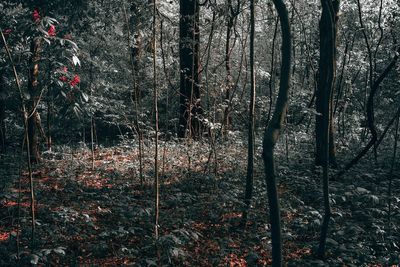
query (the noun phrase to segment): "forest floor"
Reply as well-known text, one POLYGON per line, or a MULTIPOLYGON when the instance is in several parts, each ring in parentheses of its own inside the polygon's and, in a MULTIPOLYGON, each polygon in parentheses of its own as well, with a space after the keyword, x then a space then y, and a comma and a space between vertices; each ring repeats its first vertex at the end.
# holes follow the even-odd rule
MULTIPOLYGON (((42 163, 35 166, 33 171, 36 200, 36 222, 34 250, 30 251, 30 214, 28 173, 24 170, 19 180, 17 161, 14 157, 2 171, 13 169, 14 173, 7 182, 3 181, 3 191, 0 195, 0 266, 7 266, 36 264, 58 266, 113 266, 122 265, 145 266, 157 266, 157 255, 154 242, 154 191, 153 183, 154 169, 153 148, 148 143, 145 147, 143 162, 144 183, 140 185, 137 147, 131 144, 96 149, 93 170, 90 150, 86 148, 57 147, 51 152, 44 153, 42 163), (17 238, 19 242, 20 259, 17 260, 17 238), (20 224, 22 231, 17 231, 20 224)), ((210 151, 209 145, 201 142, 181 143, 171 142, 160 144, 160 233, 158 255, 162 266, 265 266, 271 263, 271 247, 266 195, 260 149, 256 158, 254 198, 245 231, 239 228, 246 171, 246 145, 235 141, 218 145, 216 162, 210 151)), ((290 266, 385 266, 399 264, 400 244, 400 169, 390 179, 387 166, 377 167, 367 159, 362 161, 339 181, 332 181, 330 186, 333 216, 327 243, 328 249, 326 262, 316 259, 313 252, 317 245, 323 212, 320 185, 321 170, 313 166, 312 155, 289 152, 289 161, 283 148, 278 147, 279 196, 281 200, 285 262, 290 266), (391 221, 388 220, 388 187, 391 179, 392 183, 391 221)))

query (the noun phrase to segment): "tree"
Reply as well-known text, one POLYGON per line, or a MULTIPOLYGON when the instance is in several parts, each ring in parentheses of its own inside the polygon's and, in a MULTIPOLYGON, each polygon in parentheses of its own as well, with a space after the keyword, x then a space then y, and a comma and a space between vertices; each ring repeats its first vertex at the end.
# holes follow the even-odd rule
POLYGON ((39 99, 40 92, 39 92, 39 68, 40 56, 41 42, 40 38, 33 38, 30 47, 31 57, 29 61, 30 66, 28 80, 28 92, 30 96, 28 104, 28 136, 30 147, 31 162, 34 163, 34 162, 38 163, 40 161, 39 138, 39 127, 41 127, 40 122, 40 116, 37 107, 39 99))
POLYGON ((154 208, 154 225, 155 241, 156 247, 155 247, 157 259, 159 260, 158 240, 159 238, 159 208, 160 196, 159 165, 158 158, 159 140, 158 136, 159 130, 159 122, 158 103, 157 105, 158 98, 157 77, 156 58, 157 54, 156 51, 156 47, 157 19, 157 7, 156 0, 153 0, 153 46, 153 96, 154 116, 154 120, 155 138, 154 169, 154 191, 155 195, 154 208))
POLYGON ((200 86, 199 63, 199 45, 200 40, 199 23, 199 8, 200 6, 198 0, 180 0, 180 39, 179 43, 180 69, 180 96, 179 119, 179 123, 178 136, 182 138, 187 136, 192 137, 196 137, 200 135, 200 120, 198 116, 202 114, 202 109, 200 101, 200 86))
POLYGON ((292 47, 291 40, 291 32, 287 8, 283 0, 273 0, 276 9, 280 20, 282 39, 282 46, 281 59, 282 57, 280 82, 278 96, 276 101, 274 113, 265 131, 263 141, 263 158, 265 169, 265 176, 267 188, 269 209, 270 213, 272 248, 272 256, 273 266, 282 266, 282 251, 280 207, 277 189, 275 164, 274 155, 274 149, 280 135, 287 112, 288 106, 288 97, 291 74, 291 51, 292 47))
POLYGON ((318 73, 318 78, 316 94, 316 112, 317 110, 315 129, 316 147, 315 160, 316 166, 321 166, 325 160, 325 156, 323 147, 324 145, 323 133, 324 129, 323 128, 324 120, 328 120, 329 126, 329 161, 335 168, 337 165, 334 139, 333 112, 332 105, 333 107, 333 86, 327 86, 323 82, 326 78, 327 75, 332 75, 332 84, 334 83, 336 70, 336 48, 337 26, 340 1, 336 0, 330 0, 330 5, 332 9, 332 26, 328 25, 326 21, 321 19, 320 26, 320 51, 321 55, 320 62, 322 61, 318 73), (321 49, 326 49, 332 41, 333 51, 322 51, 321 49), (324 114, 324 106, 329 104, 329 114, 324 114), (330 62, 333 61, 333 69, 331 69, 330 62), (327 98, 325 100, 325 94, 327 94, 327 98), (330 36, 332 30, 333 36, 330 36))
MULTIPOLYGON (((233 28, 235 24, 236 18, 239 15, 241 6, 241 0, 237 0, 236 6, 234 7, 231 0, 227 0, 227 23, 226 32, 225 55, 225 59, 226 81, 226 88, 225 99, 226 103, 225 104, 229 103, 231 99, 232 89, 234 85, 232 74, 231 65, 231 54, 235 44, 236 40, 233 43, 231 48, 231 40, 233 28)), ((232 108, 228 104, 224 111, 223 123, 227 131, 232 123, 232 119, 230 115, 230 109, 232 108)))
POLYGON ((321 0, 322 8, 322 12, 319 24, 320 30, 320 48, 319 71, 318 81, 317 102, 317 110, 323 115, 317 115, 316 132, 320 152, 319 153, 317 159, 322 161, 323 172, 322 183, 325 215, 321 229, 321 235, 318 253, 319 257, 324 257, 325 251, 326 240, 331 213, 329 194, 329 178, 328 169, 331 156, 334 157, 331 153, 331 147, 333 146, 332 129, 332 97, 336 65, 336 27, 337 17, 340 1, 321 0))
POLYGON ((6 133, 5 120, 5 106, 6 102, 5 99, 6 97, 5 88, 4 78, 1 72, 0 74, 0 152, 4 152, 5 150, 6 133))
POLYGON ((250 65, 250 73, 251 77, 250 92, 249 116, 248 135, 248 153, 246 182, 245 199, 245 209, 243 213, 242 220, 243 225, 245 225, 247 220, 247 214, 250 206, 252 195, 253 190, 254 170, 254 157, 255 151, 254 147, 255 137, 255 115, 254 117, 255 108, 256 86, 255 81, 254 58, 254 50, 255 28, 255 11, 254 0, 251 0, 250 3, 250 65))

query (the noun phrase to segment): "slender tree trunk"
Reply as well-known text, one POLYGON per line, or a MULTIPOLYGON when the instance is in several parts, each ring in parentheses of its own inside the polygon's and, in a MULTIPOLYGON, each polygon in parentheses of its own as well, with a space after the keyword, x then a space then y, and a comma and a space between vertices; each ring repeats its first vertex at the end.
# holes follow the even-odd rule
POLYGON ((274 87, 275 81, 275 48, 278 30, 279 18, 277 16, 274 27, 274 32, 272 41, 272 45, 271 52, 272 50, 271 59, 270 71, 269 88, 269 97, 270 101, 269 102, 269 106, 267 118, 267 123, 270 121, 273 103, 273 97, 274 91, 275 85, 274 87))
POLYGON ((232 118, 230 115, 231 108, 229 104, 231 99, 232 90, 234 86, 234 83, 232 75, 231 66, 231 53, 236 41, 235 39, 231 48, 231 40, 233 28, 235 24, 236 17, 239 13, 241 5, 239 0, 238 0, 235 10, 233 7, 232 0, 228 0, 227 15, 228 16, 227 21, 226 37, 225 50, 225 60, 226 80, 225 91, 226 89, 225 99, 225 103, 226 107, 224 111, 224 117, 223 122, 225 131, 229 130, 232 123, 232 118))
POLYGON ((140 98, 141 98, 138 86, 137 76, 139 69, 139 63, 141 48, 140 33, 134 31, 131 27, 132 24, 135 29, 137 25, 135 18, 138 13, 136 6, 133 2, 130 9, 134 14, 129 21, 126 9, 124 1, 123 3, 123 10, 126 24, 128 29, 127 34, 127 40, 128 48, 130 51, 130 59, 132 76, 133 88, 133 92, 131 95, 131 100, 134 105, 135 113, 134 130, 137 135, 138 139, 138 151, 139 173, 140 183, 142 187, 144 182, 143 167, 143 136, 139 122, 139 115, 141 103, 140 98), (133 32, 135 42, 134 47, 131 47, 131 32, 133 32))
POLYGON ((370 91, 367 102, 367 124, 368 128, 371 133, 371 138, 367 145, 359 152, 357 156, 350 161, 336 176, 335 178, 339 178, 348 170, 358 163, 361 158, 368 152, 370 148, 374 146, 374 145, 378 139, 377 136, 377 132, 374 121, 374 98, 380 86, 380 85, 394 67, 396 64, 399 57, 400 47, 398 48, 395 55, 373 84, 370 91))
POLYGON ((246 224, 248 211, 250 207, 251 200, 253 192, 254 168, 254 162, 255 122, 255 118, 254 114, 255 110, 255 104, 256 86, 254 64, 254 50, 255 28, 255 6, 254 0, 250 0, 250 53, 249 57, 250 71, 250 85, 251 89, 250 94, 249 117, 248 134, 248 150, 247 157, 248 155, 247 168, 246 182, 245 199, 244 198, 245 205, 245 209, 243 213, 242 219, 243 227, 246 224))
POLYGON ((288 109, 288 100, 291 71, 290 72, 291 64, 291 32, 287 9, 283 0, 273 0, 276 9, 280 20, 282 35, 282 60, 280 81, 278 97, 276 103, 274 113, 264 133, 263 146, 263 154, 262 154, 264 162, 267 188, 271 228, 272 250, 272 266, 282 266, 282 251, 281 228, 280 208, 276 180, 276 176, 274 154, 274 149, 280 135, 288 109))
POLYGON ((320 158, 323 169, 322 180, 322 184, 324 207, 324 216, 321 231, 320 242, 318 250, 318 256, 322 258, 325 256, 326 240, 328 232, 328 228, 331 215, 331 210, 329 198, 329 166, 331 155, 331 148, 333 140, 332 135, 332 98, 336 67, 336 18, 339 7, 339 1, 334 3, 330 0, 321 0, 322 12, 319 26, 320 28, 320 49, 319 72, 317 98, 318 111, 322 114, 317 116, 318 125, 316 134, 319 135, 320 147, 321 151, 320 158))
MULTIPOLYGON (((228 102, 230 98, 232 85, 232 79, 231 66, 230 57, 231 53, 230 42, 232 31, 233 23, 234 19, 230 13, 230 11, 228 11, 228 18, 226 35, 225 52, 225 59, 226 79, 226 83, 225 88, 226 92, 225 97, 225 101, 228 102)), ((224 117, 223 122, 225 130, 226 132, 229 128, 231 123, 231 118, 229 112, 229 107, 227 106, 224 111, 224 117)), ((231 8, 232 2, 231 4, 231 0, 228 0, 228 9, 231 8)))
MULTIPOLYGON (((318 83, 317 87, 316 98, 316 111, 320 114, 316 116, 316 124, 315 128, 316 140, 316 145, 315 164, 318 166, 323 166, 325 159, 323 130, 324 132, 324 119, 327 119, 329 123, 329 150, 329 156, 328 163, 332 164, 333 167, 337 168, 336 151, 334 140, 334 135, 333 104, 333 84, 326 89, 325 84, 318 83), (323 111, 325 105, 329 105, 329 118, 325 116, 323 111), (326 99, 324 99, 325 93, 329 89, 328 94, 326 99), (325 100, 328 103, 324 103, 325 100)), ((332 21, 332 25, 327 25, 327 22, 322 21, 323 25, 320 22, 320 27, 325 27, 320 29, 320 42, 325 46, 320 48, 321 56, 332 57, 333 65, 331 70, 328 69, 332 66, 321 64, 318 74, 319 78, 318 77, 319 82, 325 79, 326 72, 332 72, 332 83, 334 83, 336 70, 336 48, 337 26, 340 0, 330 1, 329 5, 330 7, 330 14, 332 21), (330 48, 324 47, 333 45, 333 51, 328 54, 321 50, 322 49, 332 49, 330 48), (333 36, 330 36, 332 31, 333 36)), ((321 60, 329 64, 326 60, 332 60, 328 58, 322 58, 321 60)))
POLYGON ((24 132, 24 139, 27 149, 27 160, 29 180, 30 190, 30 201, 31 223, 31 250, 34 251, 35 231, 36 221, 35 206, 35 202, 34 183, 33 179, 31 159, 29 138, 28 137, 28 112, 25 104, 24 99, 22 88, 20 82, 19 76, 17 72, 15 64, 14 64, 12 56, 3 33, 3 31, 0 27, 0 33, 3 44, 7 53, 8 58, 12 67, 17 89, 19 94, 19 98, 22 111, 23 118, 24 132))
POLYGON ((51 126, 53 114, 53 105, 54 105, 53 101, 54 101, 53 97, 53 93, 51 89, 49 87, 47 95, 47 117, 46 121, 47 127, 47 138, 46 136, 47 142, 47 147, 50 152, 52 149, 52 130, 51 126))
POLYGON ((41 47, 40 38, 36 38, 32 40, 30 49, 31 55, 29 62, 30 68, 29 72, 28 91, 30 98, 28 104, 29 105, 28 109, 29 113, 28 122, 28 137, 30 146, 31 162, 34 163, 38 163, 40 160, 39 139, 38 118, 38 112, 36 108, 39 96, 38 92, 39 74, 40 49, 41 47))
POLYGON ((388 232, 388 236, 390 236, 392 227, 391 227, 392 207, 392 201, 393 181, 393 174, 395 170, 397 153, 397 145, 399 138, 399 125, 400 117, 397 117, 397 119, 395 129, 395 134, 393 151, 390 169, 389 174, 388 196, 388 212, 387 216, 388 222, 387 226, 388 232))
POLYGON ((387 133, 390 128, 393 124, 400 116, 400 104, 395 114, 386 126, 381 135, 376 142, 376 143, 377 148, 383 140, 387 133))
POLYGON ((155 198, 154 215, 154 227, 155 239, 157 258, 159 263, 160 258, 160 254, 158 245, 159 233, 159 203, 160 199, 159 184, 159 170, 158 153, 159 141, 158 137, 159 131, 159 122, 158 103, 157 105, 158 99, 157 76, 156 61, 157 41, 156 37, 157 29, 156 22, 157 24, 157 0, 153 0, 153 53, 153 100, 154 112, 155 134, 155 138, 154 169, 154 193, 155 198))
POLYGON ((5 103, 6 105, 5 99, 6 95, 4 85, 4 78, 2 74, 0 72, 0 153, 6 152, 5 151, 6 134, 5 119, 5 103))
MULTIPOLYGON (((363 35, 367 50, 369 62, 369 73, 367 73, 367 83, 371 89, 370 94, 372 93, 372 89, 374 77, 374 63, 373 54, 366 27, 365 27, 362 16, 362 9, 361 4, 359 0, 357 0, 358 14, 359 21, 360 25, 360 29, 363 35)), ((372 139, 376 139, 372 145, 374 146, 374 154, 375 162, 377 162, 377 152, 376 148, 375 143, 377 137, 377 133, 373 121, 372 122, 372 127, 369 127, 370 131, 372 135, 372 139)), ((366 89, 365 98, 367 102, 366 107, 367 120, 370 120, 368 113, 370 112, 374 113, 373 108, 375 107, 367 105, 369 100, 370 102, 367 91, 368 86, 366 84, 365 89, 366 89), (372 111, 368 111, 368 108, 372 108, 372 111)), ((381 6, 380 6, 378 26, 381 30, 380 19, 381 21, 381 6)), ((382 36, 381 36, 376 48, 375 56, 379 48, 382 36)), ((371 122, 367 122, 368 125, 371 122)))
POLYGON ((200 134, 200 121, 198 116, 202 114, 202 109, 200 101, 200 93, 199 60, 199 43, 200 39, 199 30, 199 5, 198 0, 180 0, 180 95, 179 122, 178 137, 183 138, 189 135, 191 137, 198 137, 200 134))

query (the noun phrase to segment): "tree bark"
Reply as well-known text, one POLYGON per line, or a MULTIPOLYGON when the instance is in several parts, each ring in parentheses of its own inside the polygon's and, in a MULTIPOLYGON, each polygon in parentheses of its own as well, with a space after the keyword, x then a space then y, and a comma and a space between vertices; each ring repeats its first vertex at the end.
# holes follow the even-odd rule
POLYGON ((325 257, 326 240, 328 232, 331 214, 331 210, 329 198, 329 163, 333 161, 331 160, 332 146, 333 139, 332 134, 332 98, 336 67, 336 28, 337 16, 339 8, 339 2, 336 0, 334 4, 331 0, 321 0, 322 12, 319 26, 320 28, 320 48, 319 71, 317 95, 317 111, 323 115, 317 115, 316 137, 317 135, 317 146, 320 150, 316 157, 317 163, 321 164, 323 168, 322 181, 322 185, 324 208, 324 216, 321 230, 320 241, 317 254, 321 258, 325 257))
POLYGON ((5 89, 4 78, 2 74, 0 72, 0 153, 6 152, 5 151, 6 134, 5 119, 5 97, 6 99, 5 89))
POLYGON ((280 135, 287 112, 288 106, 288 97, 291 72, 290 74, 291 60, 291 32, 287 9, 283 0, 273 0, 276 9, 280 20, 282 35, 282 60, 280 81, 278 97, 276 103, 274 113, 265 131, 263 142, 263 154, 262 154, 264 162, 268 197, 268 201, 270 214, 272 248, 272 266, 282 266, 282 245, 281 234, 280 209, 276 181, 276 177, 274 155, 274 149, 280 135))
POLYGON ((199 43, 200 39, 199 28, 199 5, 198 0, 180 0, 180 76, 180 96, 179 119, 178 137, 198 137, 201 132, 200 126, 201 124, 198 116, 202 114, 202 107, 200 101, 200 86, 199 63, 199 43))
MULTIPOLYGON (((134 2, 131 2, 130 9, 131 15, 128 22, 127 14, 124 15, 127 17, 125 19, 128 26, 128 33, 130 53, 131 59, 133 80, 134 94, 134 99, 139 107, 141 104, 141 93, 139 87, 137 78, 140 68, 140 59, 143 47, 142 46, 142 37, 139 26, 140 24, 139 18, 141 18, 140 13, 140 5, 134 2), (133 38, 133 45, 130 44, 131 34, 133 38)), ((125 6, 123 11, 126 13, 125 6)))
POLYGON ((225 105, 227 105, 224 111, 224 115, 223 122, 225 131, 229 130, 232 123, 232 118, 230 113, 231 109, 229 104, 231 97, 231 92, 234 85, 231 68, 231 53, 236 41, 235 39, 231 48, 231 41, 233 26, 234 28, 236 18, 239 13, 241 5, 240 4, 240 0, 237 1, 236 9, 233 8, 232 0, 228 0, 227 15, 226 41, 225 46, 225 62, 226 78, 226 82, 225 105))
POLYGON ((334 83, 336 70, 336 48, 337 26, 340 1, 336 0, 332 1, 330 0, 329 5, 331 10, 330 14, 332 21, 332 25, 326 22, 321 20, 325 19, 321 17, 320 28, 320 43, 321 41, 320 47, 321 55, 320 62, 324 62, 320 66, 318 73, 318 81, 316 95, 316 110, 318 114, 316 117, 315 133, 316 137, 316 143, 315 164, 321 167, 326 159, 323 150, 324 142, 323 137, 324 125, 324 119, 329 120, 329 162, 333 167, 337 168, 335 141, 334 143, 333 107, 333 86, 325 87, 325 84, 321 81, 326 80, 327 75, 332 75, 332 84, 334 83), (329 105, 329 118, 323 111, 325 105, 329 105), (326 47, 333 45, 333 51, 324 51, 327 49, 332 49, 326 47), (324 100, 326 90, 330 90, 327 92, 328 97, 324 100), (334 62, 331 70, 331 60, 334 62), (333 36, 330 36, 332 31, 333 36), (332 71, 332 74, 327 73, 332 71))
POLYGON ((245 209, 243 213, 242 220, 243 227, 246 224, 248 211, 250 207, 251 200, 253 193, 254 167, 254 155, 255 151, 254 147, 255 137, 255 99, 256 91, 254 63, 254 49, 255 27, 255 13, 254 0, 250 0, 250 53, 249 58, 250 62, 251 88, 250 96, 249 113, 248 138, 248 150, 247 157, 248 155, 246 181, 245 196, 244 200, 245 204, 245 209))
POLYGON ((30 147, 31 161, 33 163, 37 163, 40 161, 39 138, 39 131, 38 124, 40 123, 39 114, 37 110, 37 104, 39 97, 38 89, 39 79, 38 81, 39 71, 40 51, 41 45, 39 37, 32 40, 30 48, 31 56, 29 63, 30 67, 29 71, 28 84, 28 92, 30 96, 28 103, 28 109, 29 113, 28 122, 28 135, 30 147))

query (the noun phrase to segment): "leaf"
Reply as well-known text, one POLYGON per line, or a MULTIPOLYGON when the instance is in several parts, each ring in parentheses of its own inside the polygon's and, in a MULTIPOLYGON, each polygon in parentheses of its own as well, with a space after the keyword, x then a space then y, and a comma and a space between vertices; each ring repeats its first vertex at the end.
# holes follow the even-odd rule
POLYGON ((370 196, 370 197, 374 205, 375 204, 379 204, 379 198, 377 196, 373 195, 370 196))
POLYGON ((357 187, 356 190, 358 193, 362 194, 366 194, 370 192, 370 191, 366 189, 361 187, 357 187))
POLYGON ((339 243, 333 239, 331 238, 326 238, 326 243, 333 246, 338 246, 339 243))
POLYGON ((54 252, 60 255, 64 256, 66 255, 65 248, 66 247, 59 247, 55 249, 53 249, 54 252))
POLYGON ((51 42, 49 39, 45 38, 43 38, 45 42, 47 42, 50 46, 51 42))
POLYGON ((48 20, 50 24, 59 24, 59 23, 56 19, 49 17, 47 17, 47 21, 48 20))
POLYGON ((158 266, 156 262, 156 261, 148 259, 146 259, 146 264, 147 262, 148 266, 158 266))
POLYGON ((80 107, 75 106, 74 105, 73 110, 75 114, 78 118, 81 118, 81 112, 79 108, 80 107))
POLYGON ((30 263, 34 265, 37 265, 39 260, 39 256, 35 254, 32 254, 31 257, 30 263))
POLYGON ((79 59, 75 54, 72 59, 75 66, 77 65, 81 66, 81 64, 79 59))
POLYGON ((89 101, 89 97, 86 93, 82 92, 81 93, 82 97, 84 101, 84 102, 88 102, 89 101))
POLYGON ((68 39, 63 39, 68 42, 72 45, 72 49, 76 52, 78 51, 78 47, 76 43, 68 39))

